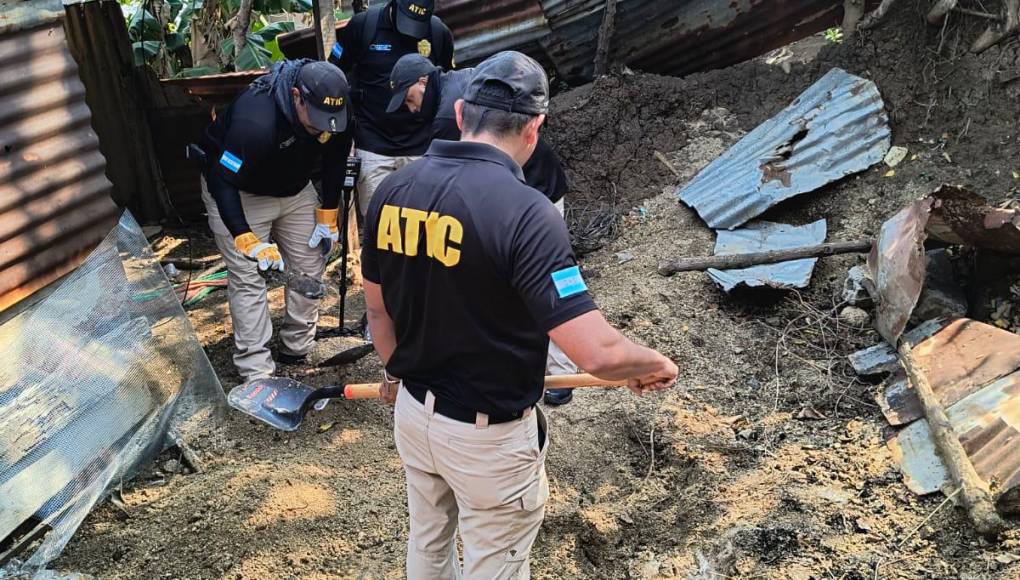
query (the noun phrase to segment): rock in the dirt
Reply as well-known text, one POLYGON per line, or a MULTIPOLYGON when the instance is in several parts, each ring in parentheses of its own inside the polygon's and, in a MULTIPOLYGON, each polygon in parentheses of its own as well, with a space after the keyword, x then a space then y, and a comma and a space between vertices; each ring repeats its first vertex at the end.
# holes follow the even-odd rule
POLYGON ((966 315, 968 308, 966 297, 963 290, 956 281, 952 263, 949 254, 945 249, 926 251, 927 263, 925 279, 921 295, 910 319, 917 322, 939 317, 954 318, 966 315))
POLYGON ((854 306, 848 306, 843 309, 839 315, 840 320, 851 326, 858 327, 865 327, 871 319, 869 313, 862 309, 854 306))
POLYGON ((170 459, 162 464, 161 469, 164 473, 173 474, 179 473, 181 470, 181 466, 180 462, 174 459, 170 459))
POLYGON ((618 264, 624 264, 633 260, 634 256, 632 252, 628 250, 629 251, 622 251, 615 254, 618 264))
POLYGON ((842 294, 844 301, 851 305, 856 305, 870 301, 870 297, 865 287, 864 283, 868 276, 867 270, 862 266, 854 266, 848 272, 847 278, 844 283, 843 294, 842 294))
POLYGON ((894 146, 889 149, 884 158, 884 162, 888 167, 893 168, 900 164, 906 157, 908 153, 908 148, 901 146, 894 146))

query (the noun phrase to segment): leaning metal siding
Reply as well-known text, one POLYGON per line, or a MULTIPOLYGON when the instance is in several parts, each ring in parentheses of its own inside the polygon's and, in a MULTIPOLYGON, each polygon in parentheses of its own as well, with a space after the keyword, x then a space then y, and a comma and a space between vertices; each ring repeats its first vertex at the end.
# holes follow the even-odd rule
POLYGON ((710 227, 717 229, 732 229, 759 215, 779 202, 799 194, 810 192, 828 183, 865 169, 881 161, 890 147, 891 133, 881 94, 873 82, 834 68, 800 95, 785 109, 746 135, 725 153, 711 163, 676 193, 680 199, 694 208, 710 227))
POLYGON ((85 102, 83 85, 77 75, 77 67, 67 48, 63 27, 58 19, 27 27, 13 25, 0 28, 0 310, 5 309, 73 269, 97 245, 116 222, 119 211, 109 196, 112 186, 105 176, 105 161, 99 149, 98 139, 90 124, 90 112, 85 102))
MULTIPOLYGON (((669 2, 650 0, 617 0, 615 31, 610 44, 611 60, 648 72, 677 75, 727 66, 749 59, 839 23, 843 4, 842 0, 684 0, 669 2)), ((602 0, 437 0, 436 12, 453 31, 458 62, 471 64, 501 50, 520 50, 551 66, 560 78, 572 83, 591 81, 599 30, 606 3, 602 0)), ((290 58, 314 56, 314 31, 307 29, 280 36, 280 47, 290 58)))

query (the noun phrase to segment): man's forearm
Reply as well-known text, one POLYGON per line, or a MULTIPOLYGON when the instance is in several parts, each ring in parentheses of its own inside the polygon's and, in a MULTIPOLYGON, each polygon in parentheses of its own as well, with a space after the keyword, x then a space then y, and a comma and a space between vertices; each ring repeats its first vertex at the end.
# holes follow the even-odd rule
POLYGON ((602 354, 592 368, 585 368, 586 371, 600 378, 611 380, 620 380, 654 373, 661 368, 661 355, 654 350, 635 344, 616 330, 617 338, 612 344, 604 346, 601 350, 602 354))
POLYGON ((394 324, 386 312, 377 312, 370 309, 367 314, 367 318, 373 343, 376 350, 385 367, 395 349, 396 345, 394 324))

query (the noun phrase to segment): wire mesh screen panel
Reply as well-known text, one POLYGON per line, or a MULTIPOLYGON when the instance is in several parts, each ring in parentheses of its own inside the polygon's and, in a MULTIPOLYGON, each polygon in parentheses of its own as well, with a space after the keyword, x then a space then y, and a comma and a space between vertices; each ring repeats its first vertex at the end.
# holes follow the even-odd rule
POLYGON ((0 556, 9 559, 0 576, 37 572, 58 555, 91 508, 116 484, 179 438, 186 441, 200 430, 210 428, 224 410, 225 395, 184 311, 135 219, 126 210, 119 222, 79 268, 65 278, 51 294, 0 327, 0 483, 0 556))

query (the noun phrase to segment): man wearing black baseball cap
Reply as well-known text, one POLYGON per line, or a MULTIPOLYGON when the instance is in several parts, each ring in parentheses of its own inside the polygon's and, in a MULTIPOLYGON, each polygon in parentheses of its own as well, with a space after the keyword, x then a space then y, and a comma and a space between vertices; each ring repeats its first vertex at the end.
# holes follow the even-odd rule
MULTIPOLYGON (((258 270, 289 268, 320 279, 324 271, 324 255, 338 239, 337 215, 347 156, 351 147, 349 89, 343 72, 322 61, 300 60, 278 62, 268 74, 256 80, 224 111, 220 112, 206 131, 202 144, 206 160, 203 172, 203 197, 212 231, 228 269, 228 294, 236 351, 233 361, 244 380, 272 376, 276 367, 267 345, 272 337, 265 282, 258 270), (311 180, 322 180, 321 204, 311 180)), ((286 363, 300 362, 313 346, 319 303, 289 289, 277 360, 286 363)))
MULTIPOLYGON (((463 95, 474 73, 474 68, 443 71, 419 55, 410 53, 398 60, 391 73, 390 82, 393 93, 387 112, 393 113, 403 107, 426 118, 432 119, 432 139, 460 140, 461 132, 456 119, 455 104, 463 95)), ((525 182, 548 197, 562 215, 564 211, 564 196, 568 188, 567 177, 558 158, 550 145, 540 135, 534 151, 523 167, 525 182)), ((546 372, 553 375, 578 373, 578 369, 554 343, 550 343, 546 372)), ((564 405, 572 400, 572 389, 548 389, 544 396, 545 403, 552 405, 564 405)))
POLYGON ((360 211, 364 214, 374 191, 382 179, 397 169, 421 156, 429 145, 430 121, 406 110, 390 115, 385 112, 390 98, 389 76, 394 65, 402 55, 419 54, 435 66, 445 69, 453 69, 453 37, 446 25, 434 14, 434 0, 390 0, 354 16, 340 32, 329 59, 343 70, 351 80, 357 123, 354 131, 355 145, 362 163, 358 186, 360 211))
POLYGON ((409 580, 461 578, 454 535, 458 527, 463 544, 463 578, 527 578, 530 552, 541 524, 549 490, 544 464, 549 445, 547 420, 536 404, 542 396, 546 354, 550 338, 587 371, 604 379, 627 379, 636 395, 670 387, 679 370, 667 357, 629 341, 607 323, 594 304, 579 270, 562 217, 542 194, 524 183, 521 167, 533 153, 548 106, 548 82, 540 65, 520 52, 502 52, 479 65, 455 108, 462 141, 434 140, 424 158, 392 174, 380 185, 368 211, 361 267, 373 343, 385 367, 382 398, 395 404, 394 436, 406 475, 410 524, 406 571, 409 580))

